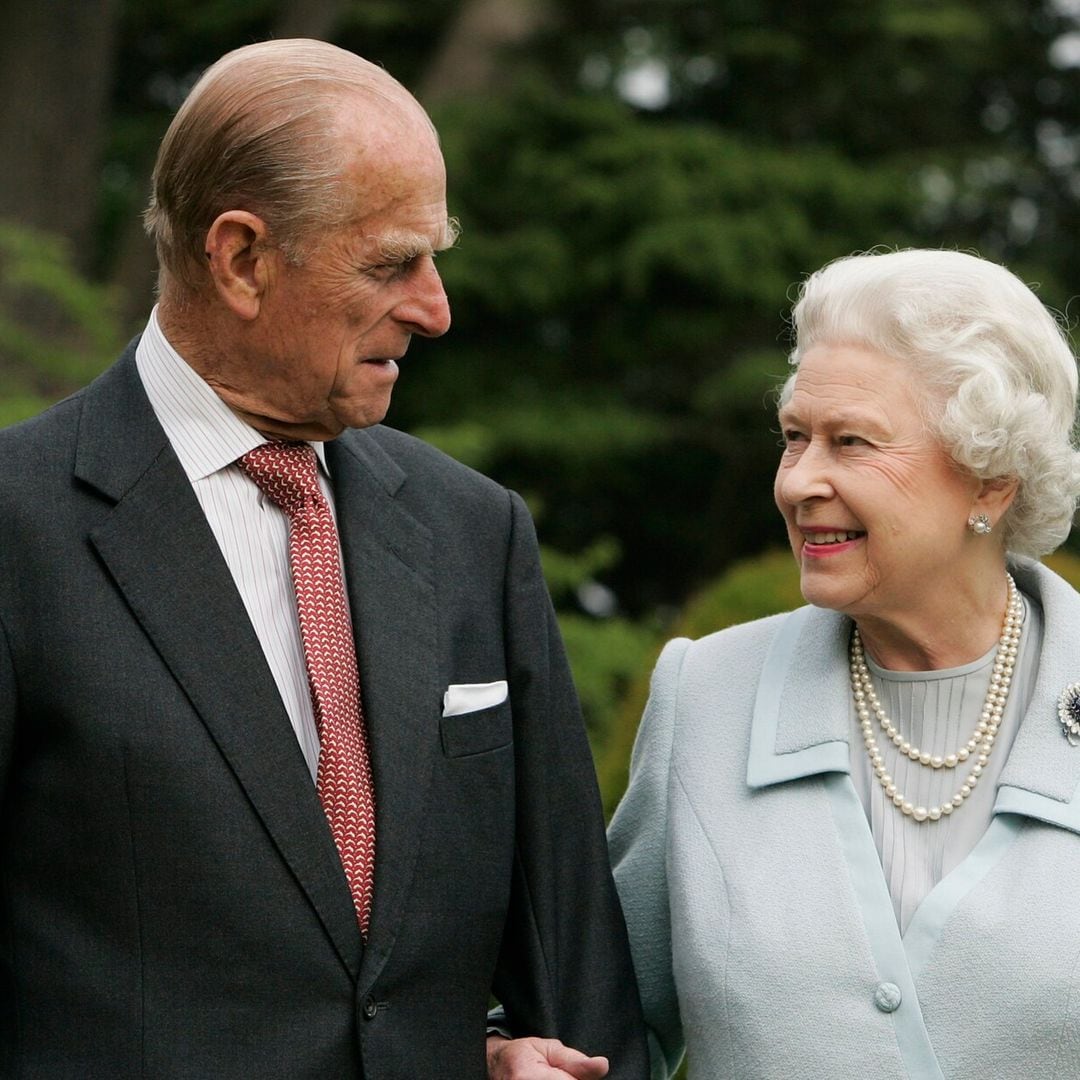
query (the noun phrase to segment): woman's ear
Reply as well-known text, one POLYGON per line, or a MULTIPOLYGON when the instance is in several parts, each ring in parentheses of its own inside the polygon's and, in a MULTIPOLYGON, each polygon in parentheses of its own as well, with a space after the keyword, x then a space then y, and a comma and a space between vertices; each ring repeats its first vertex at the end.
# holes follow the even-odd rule
POLYGON ((1007 511, 1017 493, 1019 482, 1014 476, 981 481, 972 505, 971 516, 985 515, 992 526, 996 526, 1007 511))
POLYGON ((247 211, 231 210, 218 215, 208 231, 205 243, 205 253, 213 287, 225 304, 241 319, 252 320, 257 317, 272 273, 272 262, 277 253, 268 243, 269 229, 261 218, 247 211))

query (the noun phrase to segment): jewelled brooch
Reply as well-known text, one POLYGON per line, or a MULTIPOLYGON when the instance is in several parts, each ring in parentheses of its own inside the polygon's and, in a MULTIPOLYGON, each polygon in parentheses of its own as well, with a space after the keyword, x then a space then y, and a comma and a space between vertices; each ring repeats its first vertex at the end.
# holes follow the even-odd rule
POLYGON ((1059 697, 1058 710, 1059 721, 1063 729, 1063 733, 1071 746, 1080 745, 1080 683, 1073 683, 1066 687, 1059 697))

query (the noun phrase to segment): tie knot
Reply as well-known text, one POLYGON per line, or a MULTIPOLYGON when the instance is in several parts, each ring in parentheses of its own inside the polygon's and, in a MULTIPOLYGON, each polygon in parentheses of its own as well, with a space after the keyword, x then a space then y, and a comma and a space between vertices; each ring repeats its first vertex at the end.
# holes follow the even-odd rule
POLYGON ((309 504, 322 501, 322 494, 318 479, 318 463, 315 451, 307 442, 267 441, 244 455, 236 461, 242 471, 277 505, 287 514, 294 516, 309 504))

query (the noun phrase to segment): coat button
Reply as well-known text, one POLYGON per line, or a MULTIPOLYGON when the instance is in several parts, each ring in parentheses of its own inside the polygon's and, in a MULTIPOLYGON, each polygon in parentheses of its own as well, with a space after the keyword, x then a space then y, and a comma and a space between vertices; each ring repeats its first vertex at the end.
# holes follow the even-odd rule
POLYGON ((892 1013, 901 1005, 902 995, 900 988, 892 982, 882 982, 876 988, 874 994, 874 1002, 878 1009, 886 1013, 892 1013))
POLYGON ((378 1004, 373 996, 369 995, 364 1000, 362 1006, 362 1014, 365 1019, 369 1021, 375 1018, 378 1012, 378 1004))

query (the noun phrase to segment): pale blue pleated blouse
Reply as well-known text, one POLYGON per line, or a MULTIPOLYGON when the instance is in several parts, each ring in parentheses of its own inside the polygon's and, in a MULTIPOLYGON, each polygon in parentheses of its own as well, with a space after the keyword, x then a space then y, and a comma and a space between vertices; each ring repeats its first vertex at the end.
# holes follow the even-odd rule
MULTIPOLYGON (((996 743, 977 787, 958 810, 936 822, 919 822, 900 813, 874 777, 852 705, 852 778, 868 817, 901 932, 905 931, 915 910, 936 884, 970 853, 991 822, 998 781, 1034 686, 1042 642, 1042 614, 1037 603, 1024 596, 1024 623, 1009 697, 996 743)), ((873 684, 886 713, 908 741, 933 754, 945 756, 967 742, 980 717, 996 653, 996 645, 988 653, 966 665, 948 669, 917 672, 884 670, 866 654, 873 684)), ((935 770, 910 760, 874 726, 887 769, 906 798, 918 806, 938 806, 955 794, 971 766, 935 770)))

